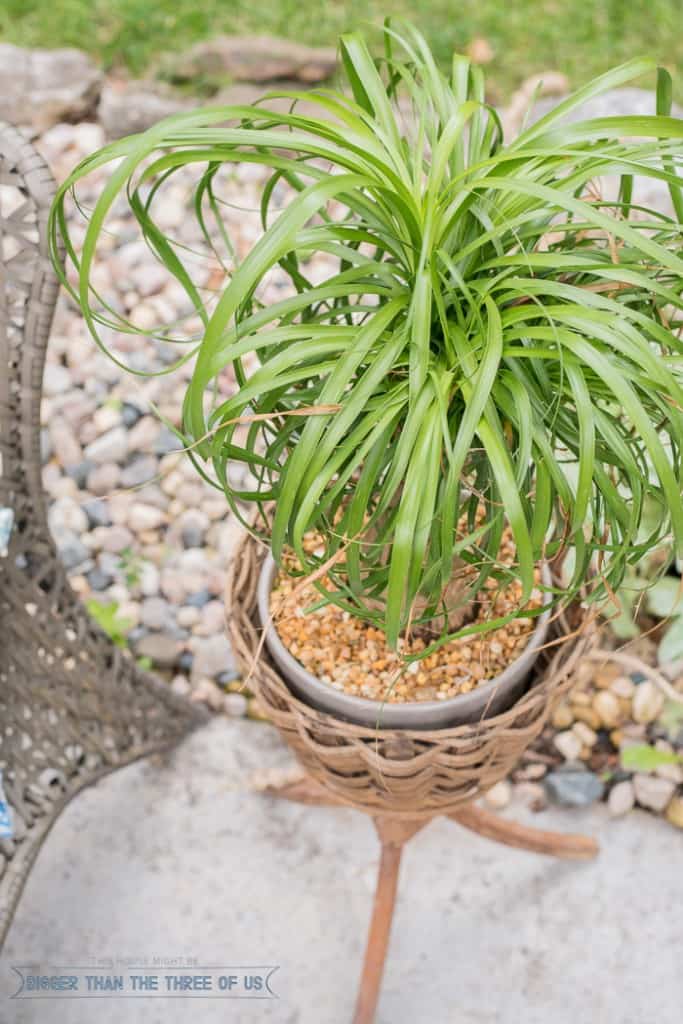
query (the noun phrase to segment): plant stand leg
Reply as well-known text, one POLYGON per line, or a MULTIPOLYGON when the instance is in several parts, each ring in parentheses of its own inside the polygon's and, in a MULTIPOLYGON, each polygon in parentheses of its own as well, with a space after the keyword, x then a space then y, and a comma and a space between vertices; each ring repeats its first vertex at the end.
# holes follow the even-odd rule
POLYGON ((600 849, 594 838, 581 835, 560 833, 536 829, 503 819, 492 813, 472 804, 466 805, 448 815, 449 818, 462 826, 484 837, 508 846, 559 858, 579 860, 589 860, 595 857, 600 849))
MULTIPOLYGON (((403 846, 437 814, 419 818, 398 818, 387 814, 372 818, 381 843, 381 855, 373 908, 354 1016, 352 1024, 370 1024, 374 1021, 388 948, 397 892, 400 865, 403 846)), ((591 837, 540 830, 509 821, 470 803, 446 815, 452 821, 484 837, 508 846, 565 859, 588 860, 598 855, 598 844, 591 837)), ((291 769, 266 773, 253 780, 254 788, 264 794, 308 805, 327 806, 348 806, 345 802, 306 774, 298 765, 291 769)))
POLYGON ((353 1024, 371 1024, 374 1020, 387 953, 397 893, 399 871, 403 847, 408 840, 427 823, 424 819, 412 821, 385 817, 373 819, 381 844, 381 855, 373 908, 361 977, 353 1020, 353 1024))
POLYGON ((252 779, 252 788, 264 795, 304 804, 318 806, 344 806, 344 801, 333 794, 296 765, 292 768, 262 772, 252 779))

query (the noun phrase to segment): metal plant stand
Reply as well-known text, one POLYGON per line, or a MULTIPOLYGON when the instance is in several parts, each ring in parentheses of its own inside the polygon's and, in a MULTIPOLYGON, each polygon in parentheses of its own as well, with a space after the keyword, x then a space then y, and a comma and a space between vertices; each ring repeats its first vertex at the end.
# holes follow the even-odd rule
MULTIPOLYGON (((374 902, 353 1020, 353 1024, 370 1024, 374 1021, 388 949, 398 887, 400 864, 404 845, 436 816, 398 817, 388 814, 372 816, 381 846, 381 850, 374 902)), ((505 845, 528 851, 570 860, 590 860, 598 854, 598 844, 592 837, 539 830, 508 821, 473 804, 464 804, 461 808, 446 815, 450 820, 484 837, 505 845)), ((262 793, 301 803, 322 806, 345 806, 344 802, 302 772, 300 777, 261 786, 262 793)))
POLYGON ((347 806, 371 816, 382 846, 375 899, 353 1024, 370 1024, 374 1020, 395 905, 402 849, 410 839, 436 817, 443 816, 468 829, 504 845, 562 858, 585 860, 597 855, 597 843, 589 837, 542 831, 502 819, 476 805, 475 800, 511 771, 526 748, 538 737, 557 704, 576 683, 585 661, 595 646, 595 632, 578 608, 553 626, 553 645, 540 654, 529 690, 508 710, 474 723, 431 731, 370 729, 333 716, 301 702, 290 691, 262 643, 256 595, 264 547, 247 535, 235 554, 226 593, 227 616, 233 649, 263 708, 302 766, 294 775, 267 777, 256 787, 267 794, 306 804, 347 806))

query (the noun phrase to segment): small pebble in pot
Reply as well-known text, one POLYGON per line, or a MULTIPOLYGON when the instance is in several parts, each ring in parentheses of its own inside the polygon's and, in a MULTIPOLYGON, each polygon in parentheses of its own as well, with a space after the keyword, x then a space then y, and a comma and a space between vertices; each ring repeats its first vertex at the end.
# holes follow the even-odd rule
MULTIPOLYGON (((316 588, 297 577, 298 563, 292 552, 285 552, 270 598, 271 615, 282 642, 307 671, 329 685, 350 695, 390 703, 405 703, 429 700, 444 701, 465 693, 498 676, 521 655, 534 628, 534 618, 520 618, 487 633, 467 635, 447 643, 428 655, 406 664, 402 656, 421 655, 429 641, 416 630, 403 640, 400 653, 389 647, 382 629, 349 614, 330 603, 308 614, 304 612, 320 598, 316 588)), ((520 608, 522 589, 518 580, 503 588, 483 592, 479 598, 479 619, 504 617, 520 608)), ((507 528, 503 534, 499 558, 502 563, 515 557, 511 530, 507 528)), ((313 553, 320 544, 320 537, 311 532, 303 536, 306 549, 313 553)), ((527 608, 540 608, 541 594, 536 590, 527 608)), ((321 581, 324 586, 331 586, 331 581, 326 576, 321 581)))

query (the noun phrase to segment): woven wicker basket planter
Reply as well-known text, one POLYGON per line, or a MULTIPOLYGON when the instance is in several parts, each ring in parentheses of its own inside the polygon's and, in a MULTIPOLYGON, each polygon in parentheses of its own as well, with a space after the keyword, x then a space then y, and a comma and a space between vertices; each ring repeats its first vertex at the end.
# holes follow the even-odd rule
POLYGON ((247 534, 237 549, 227 588, 226 613, 233 649, 245 677, 269 716, 307 772, 339 801, 374 815, 382 814, 410 818, 448 813, 476 798, 508 774, 526 748, 537 738, 558 702, 576 682, 584 654, 595 644, 595 632, 587 626, 573 631, 562 641, 560 629, 555 625, 552 639, 559 640, 540 654, 529 690, 510 710, 473 724, 435 731, 374 730, 340 720, 303 703, 290 692, 261 642, 262 632, 257 614, 256 594, 260 567, 266 549, 247 534))

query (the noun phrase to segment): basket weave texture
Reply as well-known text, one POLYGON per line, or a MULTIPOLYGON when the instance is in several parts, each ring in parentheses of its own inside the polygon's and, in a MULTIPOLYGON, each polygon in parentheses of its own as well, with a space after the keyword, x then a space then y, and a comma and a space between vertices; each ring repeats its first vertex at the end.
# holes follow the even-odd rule
MULTIPOLYGON (((363 727, 308 706, 291 693, 262 643, 256 596, 260 567, 266 552, 262 544, 247 534, 236 551, 227 589, 226 613, 233 649, 251 689, 306 771, 339 800, 366 813, 411 818, 446 814, 475 799, 508 774, 528 746, 538 737, 555 706, 577 681, 584 655, 595 645, 595 631, 586 623, 573 630, 554 622, 551 640, 560 640, 540 653, 529 689, 508 711, 478 722, 435 731, 382 730, 363 727)), ((579 609, 574 610, 580 623, 579 609)))
POLYGON ((71 587, 49 532, 41 477, 40 410, 44 359, 59 285, 48 254, 47 219, 55 185, 43 160, 19 131, 0 121, 0 506, 14 521, 6 547, 0 542, 0 773, 12 821, 12 836, 0 838, 0 947, 6 934, 33 861, 59 813, 79 790, 120 766, 149 753, 169 747, 205 718, 196 706, 174 694, 168 686, 144 672, 94 623, 71 587))

